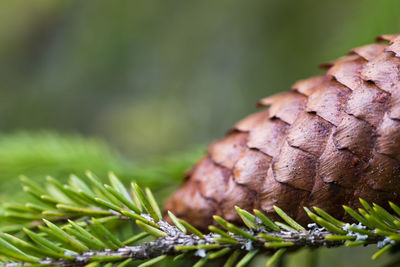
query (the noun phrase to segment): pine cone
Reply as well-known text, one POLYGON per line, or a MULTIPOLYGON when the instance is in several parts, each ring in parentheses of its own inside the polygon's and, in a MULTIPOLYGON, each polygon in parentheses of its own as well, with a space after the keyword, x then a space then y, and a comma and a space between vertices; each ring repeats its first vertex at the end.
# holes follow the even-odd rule
POLYGON ((239 219, 234 209, 235 205, 250 211, 256 207, 274 218, 274 204, 304 225, 308 220, 302 206, 318 206, 338 218, 348 220, 341 205, 348 205, 354 208, 359 207, 359 198, 385 206, 389 200, 395 202, 400 200, 400 35, 384 35, 377 38, 378 42, 389 41, 359 47, 352 50, 347 55, 333 62, 320 66, 327 69, 326 75, 314 77, 296 82, 289 92, 274 95, 260 100, 258 105, 267 108, 238 122, 225 138, 215 142, 209 147, 207 155, 196 164, 187 174, 185 184, 167 201, 166 208, 198 227, 203 228, 212 223, 212 215, 216 214, 236 223, 239 219))

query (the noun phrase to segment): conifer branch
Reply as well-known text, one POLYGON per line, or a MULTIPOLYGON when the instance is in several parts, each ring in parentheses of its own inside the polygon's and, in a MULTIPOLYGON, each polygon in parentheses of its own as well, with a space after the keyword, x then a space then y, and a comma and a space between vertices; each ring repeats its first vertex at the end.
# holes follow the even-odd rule
MULTIPOLYGON (((255 236, 261 236, 256 240, 252 240, 232 234, 231 238, 238 242, 236 244, 219 242, 220 235, 213 233, 204 235, 203 239, 190 234, 186 234, 180 231, 175 227, 164 222, 162 228, 164 232, 168 233, 168 236, 136 246, 125 246, 115 250, 107 249, 103 251, 88 251, 74 256, 74 259, 55 259, 49 258, 39 261, 40 264, 46 264, 65 267, 70 266, 84 266, 95 260, 123 261, 128 259, 133 260, 146 260, 155 258, 163 255, 174 256, 191 251, 198 254, 201 258, 201 250, 207 251, 211 253, 215 251, 226 249, 234 250, 251 251, 258 249, 260 253, 264 252, 270 254, 274 251, 273 248, 278 249, 279 244, 285 244, 293 250, 305 247, 313 248, 342 246, 346 242, 342 240, 334 241, 329 241, 325 239, 333 234, 319 227, 303 232, 291 232, 283 231, 270 233, 262 231, 254 232, 255 236), (265 241, 262 236, 268 234, 269 238, 281 241, 277 243, 267 247, 265 241)), ((381 236, 376 236, 372 237, 368 237, 365 244, 374 244, 385 239, 381 236)), ((16 266, 13 263, 5 266, 16 266)))
POLYGON ((130 262, 144 260, 143 266, 148 266, 171 256, 189 255, 200 258, 196 266, 204 265, 207 261, 222 257, 228 257, 227 265, 237 262, 238 266, 244 266, 259 254, 272 254, 267 265, 272 265, 286 252, 305 247, 312 248, 377 244, 379 249, 372 257, 374 259, 391 250, 400 239, 400 207, 390 202, 394 215, 376 204, 371 206, 364 201, 360 200, 364 208, 357 212, 348 207, 344 207, 346 212, 356 220, 359 224, 350 224, 340 221, 317 207, 312 210, 305 208, 308 215, 315 223, 308 225, 307 229, 288 216, 282 209, 275 207, 276 212, 281 218, 282 222, 272 222, 260 211, 254 209, 254 213, 235 207, 246 228, 234 225, 218 216, 213 217, 220 227, 210 226, 209 233, 203 233, 185 221, 168 212, 172 225, 162 219, 162 215, 153 195, 149 189, 142 190, 137 184, 132 183, 130 193, 115 175, 109 174, 110 185, 103 185, 97 177, 88 171, 86 181, 71 175, 69 185, 62 185, 54 178, 48 178, 46 187, 41 186, 26 178, 22 178, 25 192, 32 196, 32 202, 15 205, 6 205, 2 217, 10 222, 0 235, 0 260, 7 266, 55 266, 81 266, 101 264, 114 264, 121 267, 130 262), (136 224, 142 231, 121 242, 113 227, 114 223, 129 225, 136 224), (141 240, 145 243, 137 245, 131 245, 141 240))

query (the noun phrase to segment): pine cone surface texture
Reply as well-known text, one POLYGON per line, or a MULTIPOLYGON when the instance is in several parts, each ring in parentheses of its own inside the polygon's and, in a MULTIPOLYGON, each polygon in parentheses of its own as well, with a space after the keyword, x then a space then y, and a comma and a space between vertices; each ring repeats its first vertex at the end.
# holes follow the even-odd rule
POLYGON ((166 208, 178 216, 203 229, 212 223, 212 215, 219 215, 230 221, 237 222, 239 218, 234 209, 235 205, 250 211, 256 208, 274 218, 274 204, 304 225, 308 220, 303 208, 316 206, 321 208, 340 219, 349 220, 344 213, 342 205, 348 205, 354 208, 359 207, 359 198, 385 206, 389 200, 399 203, 400 197, 400 35, 384 35, 377 38, 378 43, 355 48, 345 56, 331 63, 321 65, 328 70, 325 75, 314 77, 296 82, 289 91, 259 100, 258 106, 267 108, 251 115, 238 122, 226 137, 210 145, 206 154, 188 173, 184 185, 167 201, 166 208))

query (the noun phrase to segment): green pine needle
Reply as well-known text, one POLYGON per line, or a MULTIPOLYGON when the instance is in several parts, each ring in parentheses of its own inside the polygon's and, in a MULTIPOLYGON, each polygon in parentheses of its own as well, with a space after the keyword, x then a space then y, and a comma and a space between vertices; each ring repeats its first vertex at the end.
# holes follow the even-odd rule
POLYGON ((191 245, 177 245, 179 246, 176 246, 173 248, 177 251, 184 251, 197 250, 198 248, 197 246, 191 245))
POLYGON ((346 234, 346 231, 345 231, 338 227, 334 224, 327 221, 318 216, 312 212, 307 208, 304 208, 307 214, 314 222, 323 227, 329 231, 336 234, 340 234, 341 235, 346 234))
POLYGON ((384 254, 385 253, 389 251, 393 246, 394 245, 388 244, 386 245, 375 253, 373 254, 371 258, 374 260, 378 258, 384 254))
POLYGON ((178 219, 179 223, 189 231, 193 234, 201 238, 202 240, 204 237, 204 236, 201 231, 196 228, 184 220, 180 219, 178 219))
POLYGON ((158 224, 147 219, 141 216, 130 211, 121 210, 121 213, 129 218, 133 219, 134 220, 138 220, 155 228, 159 228, 159 226, 158 224))
POLYGON ((208 227, 210 231, 220 235, 221 236, 226 238, 233 239, 233 237, 226 232, 222 230, 221 229, 216 227, 212 225, 208 227))
POLYGON ((332 224, 340 228, 341 228, 346 224, 343 222, 338 220, 323 210, 317 207, 313 207, 313 208, 318 214, 319 215, 327 221, 332 224))
POLYGON ((400 216, 400 207, 392 202, 390 200, 389 203, 390 206, 397 215, 400 216))
POLYGON ((116 266, 117 267, 125 267, 129 265, 133 260, 129 258, 127 259, 116 266))
POLYGON ((38 258, 34 257, 31 256, 26 254, 14 246, 10 244, 1 238, 0 239, 0 252, 4 255, 10 257, 14 259, 19 260, 26 262, 34 263, 37 262, 38 258))
POLYGON ((286 251, 288 249, 284 248, 280 248, 282 249, 277 250, 269 260, 267 261, 266 266, 268 266, 268 267, 273 265, 279 261, 282 257, 286 251))
POLYGON ((71 246, 71 247, 75 248, 77 252, 82 252, 87 251, 90 249, 85 245, 83 244, 75 238, 59 228, 59 227, 49 221, 45 219, 43 219, 43 220, 50 230, 61 240, 66 244, 71 246))
POLYGON ((139 199, 141 204, 147 211, 156 222, 160 220, 161 219, 158 215, 158 212, 155 211, 153 207, 154 203, 151 204, 149 200, 145 195, 140 187, 136 184, 135 184, 134 188, 136 195, 139 199))
POLYGON ((261 220, 266 227, 274 231, 278 231, 280 230, 279 226, 278 226, 274 223, 268 218, 260 211, 256 209, 253 210, 253 211, 257 217, 261 220))
POLYGON ((345 244, 347 247, 352 247, 361 246, 366 244, 366 241, 361 240, 359 241, 346 241, 345 244))
POLYGON ((297 230, 283 223, 276 221, 277 222, 273 222, 281 229, 282 229, 286 231, 293 232, 297 232, 297 230))
POLYGON ((142 232, 138 234, 137 234, 122 242, 124 246, 129 245, 145 238, 149 236, 150 234, 146 232, 142 232))
POLYGON ((162 256, 159 256, 155 258, 149 260, 139 265, 138 267, 148 267, 158 263, 165 259, 168 256, 164 255, 160 255, 162 256))
POLYGON ((233 233, 246 238, 253 240, 257 240, 257 238, 255 236, 248 232, 230 223, 228 223, 227 226, 227 230, 228 230, 233 233))
POLYGON ((250 251, 237 263, 236 267, 243 267, 245 266, 258 254, 259 250, 260 249, 256 249, 251 251, 250 251))
POLYGON ((371 229, 375 228, 370 224, 368 220, 367 220, 351 208, 345 205, 343 205, 343 207, 347 214, 348 214, 352 217, 357 221, 362 223, 364 225, 371 229))
POLYGON ((284 240, 283 238, 278 237, 270 235, 263 233, 259 233, 258 236, 259 237, 267 241, 271 241, 280 242, 284 240))
POLYGON ((274 209, 279 216, 287 223, 293 228, 299 231, 306 231, 306 229, 299 224, 284 212, 283 210, 276 206, 273 206, 274 209))
POLYGON ((166 233, 160 230, 142 222, 143 221, 136 220, 136 224, 143 230, 156 237, 166 237, 167 235, 166 233))
POLYGON ((201 259, 194 264, 193 267, 200 267, 205 266, 205 265, 209 259, 209 258, 208 254, 207 256, 201 259))
POLYGON ((242 209, 241 209, 237 206, 234 207, 236 211, 241 218, 242 220, 248 228, 253 229, 257 227, 257 226, 255 222, 255 216, 248 212, 242 209))
POLYGON ((225 248, 224 248, 216 252, 214 252, 209 255, 209 259, 215 259, 223 256, 227 254, 231 251, 231 248, 227 248, 229 247, 225 248))
POLYGON ((186 233, 187 231, 185 227, 180 223, 178 219, 172 212, 168 211, 168 214, 171 220, 175 225, 181 232, 186 233))
POLYGON ((241 253, 241 251, 239 250, 235 250, 230 256, 227 260, 223 266, 224 267, 231 267, 235 264, 241 253))
POLYGON ((161 220, 162 216, 162 214, 160 208, 151 191, 147 186, 145 189, 145 190, 147 198, 150 204, 153 211, 154 211, 158 218, 158 220, 155 218, 154 218, 156 221, 161 220))
POLYGON ((229 223, 229 222, 226 221, 226 220, 219 216, 215 215, 213 217, 214 220, 220 224, 220 225, 226 229, 227 229, 227 227, 229 223))

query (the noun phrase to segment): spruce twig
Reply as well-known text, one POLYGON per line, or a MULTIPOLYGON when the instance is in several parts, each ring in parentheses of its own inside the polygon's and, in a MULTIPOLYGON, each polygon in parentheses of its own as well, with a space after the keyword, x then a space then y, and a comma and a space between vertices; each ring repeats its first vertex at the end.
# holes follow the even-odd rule
MULTIPOLYGON (((62 185, 52 178, 47 181, 50 186, 43 187, 26 178, 22 179, 27 193, 31 194, 34 201, 25 205, 5 205, 2 216, 11 222, 2 231, 8 231, 17 235, 2 233, 0 237, 0 260, 7 266, 42 266, 55 265, 64 267, 73 266, 100 265, 111 266, 115 264, 122 266, 134 261, 147 260, 139 266, 148 266, 172 256, 190 255, 201 258, 194 266, 202 266, 211 260, 224 256, 228 258, 225 266, 244 266, 260 253, 271 255, 266 265, 277 263, 286 252, 306 247, 313 248, 377 244, 379 249, 372 257, 374 259, 391 250, 400 239, 399 218, 377 205, 370 205, 361 199, 361 203, 366 208, 357 212, 346 207, 346 211, 355 218, 359 218, 359 224, 345 224, 324 211, 315 207, 314 211, 304 208, 312 221, 316 222, 307 229, 300 225, 279 208, 274 207, 283 222, 272 222, 261 211, 255 210, 253 214, 238 207, 234 207, 246 228, 235 225, 218 216, 213 217, 222 227, 209 226, 210 233, 203 233, 187 222, 168 212, 172 225, 161 219, 160 209, 150 189, 143 190, 134 183, 132 194, 128 192, 116 176, 110 172, 110 185, 103 185, 93 174, 88 173, 88 182, 72 175, 70 185, 62 185), (122 241, 112 232, 112 222, 129 225, 136 224, 142 231, 122 241), (139 245, 130 245, 150 236, 154 237, 139 245), (25 233, 26 237, 21 237, 21 233, 25 233)), ((396 204, 390 203, 392 208, 396 213, 400 209, 396 204)))
MULTIPOLYGON (((103 251, 89 251, 74 255, 74 259, 57 259, 47 258, 39 261, 38 263, 42 264, 57 265, 65 267, 70 266, 84 266, 92 261, 93 257, 98 260, 107 259, 117 259, 121 261, 128 259, 135 260, 140 260, 151 259, 163 255, 173 256, 190 251, 194 251, 206 247, 203 245, 219 245, 224 248, 247 250, 243 248, 248 246, 250 240, 233 234, 232 237, 239 242, 236 244, 222 244, 213 239, 219 235, 213 233, 204 235, 204 239, 201 239, 191 234, 185 234, 175 227, 165 222, 161 222, 161 229, 168 234, 168 236, 136 246, 125 246, 114 250, 106 249, 103 251), (177 250, 176 248, 183 248, 177 250)), ((344 241, 327 241, 326 236, 330 235, 330 232, 319 228, 302 232, 289 232, 283 231, 269 234, 275 237, 283 240, 283 242, 289 242, 293 243, 292 249, 307 247, 311 248, 328 247, 336 247, 344 245, 344 241)), ((276 249, 266 249, 264 245, 265 241, 260 238, 252 242, 252 248, 249 250, 260 249, 259 253, 264 252, 273 253, 276 249)), ((366 239, 366 244, 375 244, 384 239, 383 237, 377 236, 366 239)), ((10 263, 5 266, 16 266, 16 263, 10 263)))

